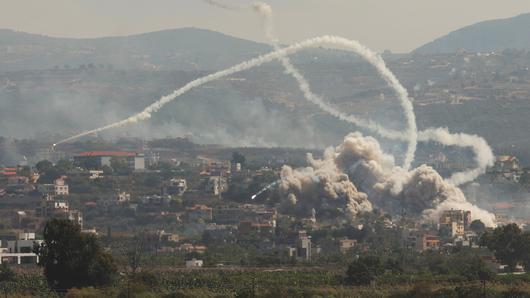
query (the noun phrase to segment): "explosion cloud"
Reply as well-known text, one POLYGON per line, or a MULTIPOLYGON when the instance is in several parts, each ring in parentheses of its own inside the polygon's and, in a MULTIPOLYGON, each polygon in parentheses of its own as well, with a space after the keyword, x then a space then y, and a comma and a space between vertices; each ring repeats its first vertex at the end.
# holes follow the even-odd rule
POLYGON ((308 159, 309 167, 294 170, 287 166, 282 169, 280 187, 280 193, 285 210, 306 215, 312 208, 316 208, 318 217, 320 211, 335 208, 342 203, 344 214, 353 220, 358 213, 372 210, 372 203, 388 212, 395 213, 404 211, 409 214, 421 217, 426 221, 436 220, 443 210, 454 209, 471 210, 473 218, 482 220, 487 226, 495 226, 495 220, 492 214, 468 202, 460 189, 453 184, 444 180, 433 168, 423 165, 409 171, 395 165, 393 156, 383 153, 377 140, 371 137, 356 132, 348 135, 339 146, 326 149, 322 159, 315 159, 309 154, 308 159))
MULTIPOLYGON (((61 144, 84 136, 148 119, 165 105, 186 93, 205 84, 239 72, 253 68, 278 59, 287 71, 297 82, 305 98, 325 112, 338 118, 373 132, 385 138, 407 142, 407 148, 402 167, 395 166, 394 158, 383 153, 375 139, 352 134, 346 137, 343 144, 334 149, 328 149, 322 161, 308 157, 310 167, 298 171, 284 166, 280 183, 280 191, 285 194, 285 202, 307 211, 315 207, 342 206, 342 212, 352 217, 359 212, 371 210, 372 207, 365 192, 360 192, 355 185, 361 186, 370 196, 381 197, 380 202, 385 202, 387 196, 399 199, 413 212, 422 211, 423 215, 428 217, 439 212, 440 208, 450 208, 454 206, 464 206, 475 209, 477 216, 481 216, 485 223, 494 224, 490 214, 468 203, 457 185, 471 181, 484 172, 486 168, 492 164, 494 159, 490 148, 482 138, 465 134, 452 134, 447 129, 433 128, 418 132, 412 103, 406 90, 392 72, 388 69, 380 56, 356 41, 330 35, 314 38, 282 48, 274 34, 271 20, 273 11, 269 5, 262 3, 255 3, 252 7, 263 16, 267 36, 275 51, 192 81, 148 106, 141 112, 120 121, 73 136, 56 143, 61 144), (407 129, 403 132, 386 128, 370 120, 360 119, 352 115, 346 115, 327 103, 319 96, 313 93, 308 82, 289 60, 288 56, 308 48, 330 46, 342 48, 352 51, 373 65, 383 79, 395 92, 404 111, 407 125, 407 129), (409 171, 413 161, 418 140, 425 142, 436 141, 444 145, 468 147, 474 151, 477 167, 463 172, 455 173, 446 181, 433 169, 425 166, 409 171), (347 173, 349 168, 357 169, 359 166, 365 174, 362 181, 351 180, 347 173)), ((216 1, 206 1, 211 4, 228 9, 216 1)))

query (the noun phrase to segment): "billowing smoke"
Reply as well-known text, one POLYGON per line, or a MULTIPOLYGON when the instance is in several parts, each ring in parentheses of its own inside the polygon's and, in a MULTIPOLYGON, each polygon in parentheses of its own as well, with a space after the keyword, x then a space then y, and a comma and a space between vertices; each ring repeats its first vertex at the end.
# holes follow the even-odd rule
POLYGON ((383 152, 377 140, 371 137, 355 132, 345 137, 343 143, 336 147, 327 149, 322 159, 314 159, 308 156, 310 167, 294 170, 289 167, 284 167, 281 174, 280 192, 283 205, 287 206, 286 210, 306 213, 314 207, 318 212, 330 207, 337 208, 337 204, 341 204, 345 214, 352 218, 360 212, 372 210, 372 204, 386 211, 394 214, 404 212, 410 215, 421 217, 426 221, 437 220, 443 210, 454 209, 471 210, 473 218, 482 220, 487 226, 495 226, 494 215, 467 202, 463 192, 455 185, 446 181, 432 168, 424 165, 409 171, 395 165, 394 158, 383 152))
POLYGON ((367 212, 372 210, 372 206, 366 194, 358 191, 354 184, 350 181, 348 175, 338 168, 332 155, 333 151, 326 151, 326 157, 321 160, 314 160, 310 154, 307 159, 311 166, 306 168, 298 169, 293 169, 287 165, 283 167, 281 173, 281 179, 279 185, 280 193, 282 200, 281 209, 286 213, 293 213, 304 216, 309 217, 313 210, 317 210, 316 218, 338 218, 337 215, 342 215, 351 220, 355 219, 360 212, 367 212))

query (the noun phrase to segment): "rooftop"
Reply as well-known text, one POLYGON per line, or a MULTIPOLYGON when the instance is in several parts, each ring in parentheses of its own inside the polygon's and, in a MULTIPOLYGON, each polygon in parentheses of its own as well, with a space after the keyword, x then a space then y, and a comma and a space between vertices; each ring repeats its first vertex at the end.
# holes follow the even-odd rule
POLYGON ((112 151, 89 151, 91 152, 86 152, 80 153, 75 156, 80 157, 129 157, 133 157, 137 156, 137 153, 132 152, 112 151))

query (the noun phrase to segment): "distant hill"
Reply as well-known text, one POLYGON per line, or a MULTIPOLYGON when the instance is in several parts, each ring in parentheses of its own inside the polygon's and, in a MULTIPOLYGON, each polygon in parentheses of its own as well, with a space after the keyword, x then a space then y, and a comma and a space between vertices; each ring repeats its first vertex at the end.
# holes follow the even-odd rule
POLYGON ((77 67, 82 64, 109 65, 122 69, 178 69, 182 70, 215 69, 228 66, 269 50, 268 45, 258 43, 233 37, 212 31, 193 28, 181 28, 121 37, 110 37, 83 39, 65 38, 58 38, 20 32, 7 29, 0 29, 0 70, 5 71, 12 71, 34 69, 44 69, 72 67, 77 67))
POLYGON ((530 13, 526 13, 515 17, 504 19, 490 20, 482 22, 459 29, 424 45, 413 51, 416 53, 447 53, 454 52, 460 49, 476 52, 480 52, 497 51, 509 48, 518 49, 530 49, 530 13))

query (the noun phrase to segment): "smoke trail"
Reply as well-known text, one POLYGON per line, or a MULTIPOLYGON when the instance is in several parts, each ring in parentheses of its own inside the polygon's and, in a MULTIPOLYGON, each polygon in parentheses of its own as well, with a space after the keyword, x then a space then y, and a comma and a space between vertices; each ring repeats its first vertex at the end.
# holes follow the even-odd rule
MULTIPOLYGON (((276 50, 266 55, 249 60, 232 67, 195 80, 163 97, 140 112, 121 121, 75 135, 58 142, 52 146, 74 140, 84 136, 120 127, 148 119, 166 104, 193 89, 207 83, 235 73, 250 69, 275 60, 281 60, 287 70, 297 81, 306 98, 324 111, 337 118, 377 133, 383 137, 395 140, 408 141, 408 147, 402 168, 408 169, 413 160, 417 142, 415 117, 412 104, 408 98, 407 92, 394 75, 386 66, 381 57, 356 41, 350 40, 336 36, 324 36, 310 39, 279 50, 278 42, 274 36, 270 19, 272 11, 268 5, 257 3, 253 7, 263 15, 267 21, 266 28, 268 38, 276 44, 276 50), (343 47, 356 53, 373 65, 384 79, 394 90, 398 96, 407 118, 408 129, 405 133, 385 128, 369 120, 358 119, 352 115, 346 115, 326 103, 311 91, 308 83, 299 71, 295 69, 286 57, 307 48, 322 46, 329 45, 343 47)), ((457 185, 471 181, 484 172, 488 166, 492 164, 494 159, 491 150, 485 140, 479 137, 465 134, 451 134, 447 130, 431 128, 425 131, 420 132, 420 141, 434 140, 445 145, 451 145, 469 147, 473 149, 476 155, 475 159, 477 167, 467 171, 455 173, 450 177, 449 181, 457 185)))
POLYGON ((268 185, 258 192, 251 197, 251 200, 253 200, 259 196, 266 191, 270 189, 278 184, 283 180, 281 179, 279 179, 268 185))
MULTIPOLYGON (((281 59, 281 57, 291 55, 308 48, 313 48, 323 46, 335 46, 345 48, 357 54, 376 67, 385 80, 393 85, 399 86, 399 82, 386 66, 380 57, 357 41, 331 35, 326 35, 320 37, 312 38, 252 59, 241 63, 234 66, 191 81, 182 87, 163 97, 147 107, 142 111, 123 120, 98 128, 86 131, 62 140, 53 145, 56 145, 74 140, 84 136, 120 127, 148 119, 156 112, 168 103, 174 100, 178 97, 192 90, 205 84, 239 72, 257 67, 270 62, 281 59)), ((323 110, 340 119, 350 122, 359 126, 376 132, 385 137, 396 140, 408 140, 408 135, 398 131, 386 129, 371 121, 363 121, 351 116, 345 115, 325 104, 321 106, 323 110)), ((406 94, 404 87, 402 94, 406 94)), ((412 108, 412 103, 408 103, 412 108)))
MULTIPOLYGON (((403 163, 403 168, 409 169, 414 159, 417 143, 417 130, 415 116, 412 103, 409 99, 407 90, 401 84, 391 71, 386 67, 385 63, 381 57, 375 53, 368 50, 364 55, 357 53, 374 66, 385 81, 395 92, 405 113, 408 130, 404 135, 400 132, 390 131, 383 127, 369 120, 365 120, 359 119, 352 115, 346 115, 336 109, 325 102, 322 97, 313 93, 308 82, 298 69, 294 67, 290 60, 286 55, 279 58, 287 73, 291 75, 297 82, 305 98, 318 106, 323 110, 343 120, 373 131, 385 137, 393 139, 405 139, 408 143, 408 145, 403 163)), ((275 35, 272 20, 272 9, 270 5, 260 2, 256 2, 253 7, 263 18, 266 36, 276 52, 281 50, 278 39, 275 35)))
POLYGON ((462 133, 453 134, 444 128, 429 128, 419 133, 419 140, 424 141, 432 140, 440 143, 446 146, 468 147, 472 149, 475 155, 476 168, 461 172, 454 173, 447 181, 455 185, 460 185, 474 180, 486 171, 487 167, 494 166, 495 158, 491 149, 484 139, 476 135, 470 135, 462 133))
MULTIPOLYGON (((345 115, 329 105, 319 96, 313 93, 308 82, 303 76, 298 69, 297 70, 286 55, 279 59, 288 73, 292 75, 298 83, 300 89, 307 100, 316 104, 323 110, 342 119, 362 127, 368 128, 387 138, 394 139, 398 138, 408 142, 408 146, 402 166, 405 170, 409 169, 414 158, 418 139, 418 134, 413 106, 409 98, 406 90, 389 70, 384 66, 384 62, 378 55, 377 58, 382 67, 376 67, 379 72, 382 76, 397 94, 404 111, 408 127, 408 131, 404 136, 392 131, 388 131, 383 127, 376 124, 345 115)), ((450 183, 457 185, 472 181, 485 172, 487 167, 493 165, 494 161, 493 153, 485 140, 479 136, 460 133, 458 134, 451 134, 445 129, 428 128, 430 129, 420 132, 422 141, 436 141, 446 146, 451 145, 462 147, 468 147, 472 148, 475 154, 475 160, 477 167, 467 171, 454 173, 447 181, 450 183)), ((254 10, 258 12, 262 17, 266 35, 267 38, 277 52, 280 48, 279 41, 274 32, 272 9, 269 4, 258 2, 253 5, 254 10)))
POLYGON ((228 5, 224 3, 216 1, 217 0, 204 0, 207 4, 218 7, 223 9, 230 10, 239 10, 243 8, 241 7, 228 5))

